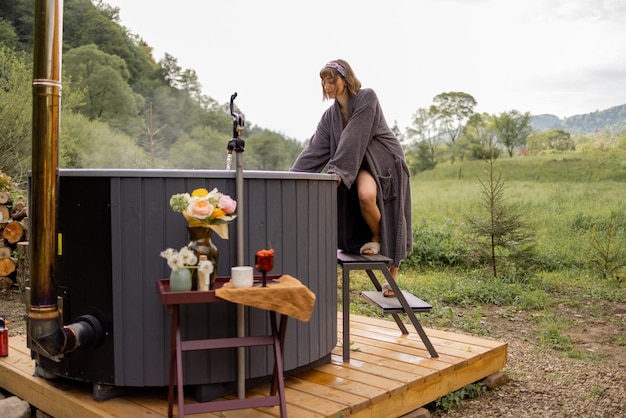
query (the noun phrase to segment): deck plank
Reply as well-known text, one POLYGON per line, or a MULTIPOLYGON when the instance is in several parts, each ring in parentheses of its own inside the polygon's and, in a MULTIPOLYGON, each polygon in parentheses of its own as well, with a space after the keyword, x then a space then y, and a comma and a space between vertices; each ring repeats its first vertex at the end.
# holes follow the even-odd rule
MULTIPOLYGON (((406 324, 410 334, 402 335, 392 320, 351 315, 351 359, 343 362, 341 329, 338 330, 339 345, 331 352, 331 362, 285 378, 285 388, 288 413, 291 418, 314 418, 337 417, 364 418, 401 416, 466 385, 477 381, 505 367, 507 359, 507 343, 474 336, 424 328, 440 358, 431 358, 419 336, 406 324)), ((159 418, 167 416, 167 388, 132 388, 123 396, 102 402, 93 401, 92 385, 64 379, 50 381, 33 376, 34 364, 24 336, 10 337, 10 355, 0 359, 0 387, 24 399, 55 418, 141 417, 159 418)), ((278 406, 191 415, 200 418, 226 417, 231 418, 276 417, 280 415, 278 406)), ((263 396, 269 389, 267 383, 247 390, 246 396, 263 396)), ((190 396, 185 402, 195 402, 190 396)), ((223 399, 233 399, 234 394, 223 399)), ((341 312, 337 318, 341 324, 341 312)))
MULTIPOLYGON (((381 357, 373 357, 375 356, 365 357, 367 355, 359 356, 355 355, 354 361, 351 356, 349 363, 350 368, 357 370, 362 370, 368 374, 383 378, 390 378, 405 385, 410 384, 420 379, 414 370, 409 371, 398 362, 395 362, 396 367, 390 367, 390 362, 383 362, 381 357)), ((331 358, 331 364, 345 366, 346 364, 343 359, 340 351, 333 351, 331 358)), ((428 374, 433 372, 425 368, 421 370, 428 370, 428 374)))
MULTIPOLYGON (((370 329, 364 330, 356 326, 351 328, 351 334, 350 341, 352 342, 352 336, 359 337, 358 341, 365 341, 372 340, 399 346, 414 348, 421 351, 425 357, 429 356, 428 352, 422 342, 402 335, 397 330, 395 335, 390 331, 382 333, 372 334, 370 329)), ((431 338, 430 340, 433 345, 437 347, 438 360, 453 364, 470 359, 483 352, 488 351, 480 347, 475 347, 476 353, 468 346, 450 346, 450 341, 444 342, 431 338)), ((359 348, 353 344, 352 345, 353 349, 359 348)))
MULTIPOLYGON (((394 378, 404 378, 405 375, 410 375, 412 379, 403 381, 410 387, 426 383, 429 378, 432 378, 438 374, 431 369, 416 365, 411 364, 382 356, 361 351, 352 352, 349 365, 359 367, 369 370, 373 373, 378 372, 380 373, 393 374, 394 378)), ((332 355, 333 361, 342 362, 342 349, 339 347, 333 350, 332 355)))
MULTIPOLYGON (((428 334, 429 338, 440 338, 444 340, 450 340, 483 347, 488 348, 495 348, 501 346, 502 342, 499 341, 476 336, 429 328, 425 328, 426 333, 428 334)), ((392 320, 363 316, 351 315, 351 324, 370 324, 382 329, 392 329, 390 330, 398 331, 397 325, 392 320)), ((342 318, 342 313, 339 311, 338 316, 341 321, 342 318)), ((413 326, 407 322, 407 327, 411 327, 413 326)), ((408 329, 411 331, 412 327, 408 329)))
MULTIPOLYGON (((291 389, 303 392, 312 396, 316 401, 323 400, 331 402, 337 406, 334 410, 333 414, 348 414, 350 410, 350 405, 360 405, 365 403, 364 397, 346 392, 336 390, 332 387, 317 383, 311 380, 305 380, 299 375, 294 377, 290 377, 285 380, 285 385, 291 389)), ((291 396, 286 398, 291 402, 291 396)))
MULTIPOLYGON (((286 383, 285 388, 286 399, 288 399, 290 404, 289 409, 289 417, 301 417, 305 418, 312 417, 326 417, 330 414, 335 414, 337 410, 347 410, 347 408, 335 402, 319 398, 308 393, 301 391, 295 390, 286 383)), ((268 383, 251 389, 251 392, 261 395, 268 395, 270 387, 268 383)), ((271 408, 266 408, 273 410, 279 417, 279 407, 275 406, 271 408)))

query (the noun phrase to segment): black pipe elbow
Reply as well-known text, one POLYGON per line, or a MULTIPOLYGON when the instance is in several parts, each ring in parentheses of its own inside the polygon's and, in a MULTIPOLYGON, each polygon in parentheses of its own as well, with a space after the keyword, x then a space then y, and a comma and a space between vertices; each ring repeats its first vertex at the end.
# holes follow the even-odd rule
POLYGON ((100 321, 92 315, 84 315, 76 319, 74 323, 61 327, 57 327, 50 332, 40 337, 32 337, 35 342, 48 354, 52 356, 56 356, 80 349, 97 346, 102 340, 104 336, 104 332, 100 321))

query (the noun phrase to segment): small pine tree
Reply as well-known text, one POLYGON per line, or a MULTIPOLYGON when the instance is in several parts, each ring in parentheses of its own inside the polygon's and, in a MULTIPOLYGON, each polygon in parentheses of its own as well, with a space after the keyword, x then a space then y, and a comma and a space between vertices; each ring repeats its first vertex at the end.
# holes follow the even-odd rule
POLYGON ((156 159, 159 153, 159 151, 162 147, 163 139, 158 136, 161 131, 167 126, 163 125, 157 129, 153 131, 152 108, 153 104, 150 101, 149 114, 149 120, 146 127, 142 131, 144 138, 140 139, 140 144, 146 151, 150 156, 151 168, 156 168, 156 159))
POLYGON ((466 216, 470 229, 469 242, 481 261, 489 264, 494 277, 498 277, 500 261, 506 260, 510 263, 515 263, 519 266, 525 265, 532 253, 533 236, 526 232, 527 226, 520 209, 516 206, 507 202, 505 195, 505 184, 501 174, 496 173, 493 140, 489 140, 489 158, 485 160, 487 167, 484 178, 478 178, 481 189, 481 205, 484 213, 480 215, 470 214, 466 216))
POLYGON ((617 219, 619 215, 615 213, 611 213, 610 217, 605 225, 598 227, 591 237, 591 259, 594 269, 601 274, 604 279, 608 278, 613 275, 620 279, 618 272, 626 266, 626 242, 620 234, 619 225, 617 219))

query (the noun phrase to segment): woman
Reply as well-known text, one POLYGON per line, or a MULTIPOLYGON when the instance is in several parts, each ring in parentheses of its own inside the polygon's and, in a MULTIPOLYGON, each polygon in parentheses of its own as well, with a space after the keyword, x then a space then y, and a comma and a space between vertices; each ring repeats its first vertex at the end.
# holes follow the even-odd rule
MULTIPOLYGON (((321 172, 328 164, 328 172, 338 175, 338 240, 339 248, 348 252, 359 252, 366 255, 382 254, 392 259, 391 275, 396 279, 400 263, 412 248, 410 182, 410 176, 401 145, 386 123, 380 104, 374 91, 367 88, 362 88, 351 67, 345 60, 337 59, 326 64, 320 72, 323 98, 336 100, 324 113, 308 145, 297 158, 291 170, 303 172, 321 172)), ((387 284, 384 290, 386 296, 395 296, 387 284)))

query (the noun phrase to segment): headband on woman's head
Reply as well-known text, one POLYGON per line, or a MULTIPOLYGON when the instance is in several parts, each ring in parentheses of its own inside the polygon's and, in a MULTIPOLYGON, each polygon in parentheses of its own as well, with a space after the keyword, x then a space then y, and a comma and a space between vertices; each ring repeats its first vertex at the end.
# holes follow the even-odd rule
POLYGON ((346 76, 346 71, 344 67, 340 64, 335 61, 329 61, 324 67, 336 69, 345 79, 346 76))

